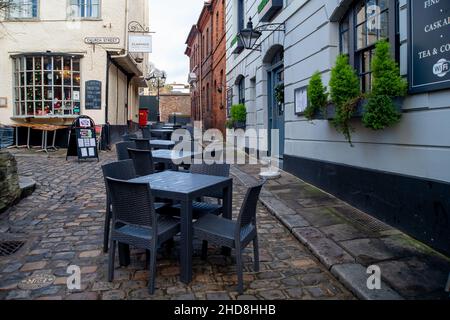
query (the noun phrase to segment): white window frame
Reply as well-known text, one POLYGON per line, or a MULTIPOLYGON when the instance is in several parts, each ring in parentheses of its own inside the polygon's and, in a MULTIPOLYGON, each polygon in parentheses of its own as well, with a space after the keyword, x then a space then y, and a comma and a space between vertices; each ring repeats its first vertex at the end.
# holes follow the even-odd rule
MULTIPOLYGON (((101 20, 102 14, 102 0, 98 0, 98 16, 81 16, 81 14, 74 15, 74 12, 71 7, 73 6, 79 8, 79 6, 77 5, 73 5, 71 4, 72 0, 67 0, 67 18, 70 19, 89 20, 101 20)), ((80 1, 84 1, 85 4, 83 5, 86 10, 87 5, 86 4, 87 1, 94 1, 92 0, 82 0, 80 1)))
POLYGON ((18 7, 15 9, 9 9, 6 15, 7 20, 38 20, 40 15, 40 0, 15 0, 13 1, 18 3, 14 5, 18 7), (31 8, 31 15, 25 16, 17 16, 11 15, 18 10, 23 10, 20 8, 24 5, 29 5, 31 8), (33 16, 33 2, 36 2, 36 16, 33 16))

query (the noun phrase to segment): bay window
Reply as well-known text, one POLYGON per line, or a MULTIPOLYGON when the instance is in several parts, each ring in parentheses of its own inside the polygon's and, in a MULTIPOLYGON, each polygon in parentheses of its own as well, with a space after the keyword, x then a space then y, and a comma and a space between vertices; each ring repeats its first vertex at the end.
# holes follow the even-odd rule
POLYGON ((397 44, 397 25, 396 20, 397 12, 396 8, 398 4, 398 0, 358 0, 351 8, 341 21, 339 29, 340 39, 340 47, 341 53, 349 55, 350 61, 354 66, 357 71, 360 78, 362 92, 370 92, 372 84, 372 72, 371 67, 375 46, 378 40, 385 39, 389 41, 393 50, 396 50, 397 44))
POLYGON ((88 18, 95 19, 100 18, 100 0, 70 0, 70 14, 72 18, 88 18))
POLYGON ((38 16, 38 0, 11 0, 11 6, 8 13, 8 18, 11 19, 30 19, 37 18, 38 16))
POLYGON ((13 57, 14 79, 14 112, 15 116, 53 116, 76 115, 80 115, 80 82, 80 57, 69 55, 21 55, 13 57))

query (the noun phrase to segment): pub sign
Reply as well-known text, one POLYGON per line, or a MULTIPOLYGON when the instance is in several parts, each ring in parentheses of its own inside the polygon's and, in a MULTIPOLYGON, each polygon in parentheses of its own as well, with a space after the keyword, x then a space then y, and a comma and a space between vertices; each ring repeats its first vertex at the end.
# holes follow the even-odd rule
POLYGON ((409 0, 410 24, 410 32, 409 36, 410 40, 410 70, 409 75, 410 89, 411 93, 417 93, 450 88, 450 0, 409 0))

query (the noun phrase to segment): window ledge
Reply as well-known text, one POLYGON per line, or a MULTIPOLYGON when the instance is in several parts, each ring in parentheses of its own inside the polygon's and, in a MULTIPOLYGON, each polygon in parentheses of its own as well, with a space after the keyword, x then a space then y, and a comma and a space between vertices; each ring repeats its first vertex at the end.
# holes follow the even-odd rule
POLYGON ((7 18, 3 21, 6 22, 39 22, 42 20, 38 17, 34 17, 32 18, 7 18))
POLYGON ((67 21, 103 21, 103 19, 101 18, 97 18, 81 17, 69 17, 68 16, 67 21))

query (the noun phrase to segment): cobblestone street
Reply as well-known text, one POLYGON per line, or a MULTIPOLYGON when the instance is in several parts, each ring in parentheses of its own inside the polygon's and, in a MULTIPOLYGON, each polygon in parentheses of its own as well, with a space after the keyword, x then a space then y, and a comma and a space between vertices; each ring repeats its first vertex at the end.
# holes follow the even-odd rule
MULTIPOLYGON (((157 261, 156 291, 152 297, 147 290, 148 272, 145 268, 145 253, 141 251, 132 251, 130 267, 116 269, 114 283, 107 282, 107 266, 108 256, 102 252, 102 244, 105 203, 105 194, 101 165, 115 160, 115 152, 101 152, 101 163, 93 162, 79 163, 74 160, 65 161, 65 154, 58 152, 48 156, 26 151, 14 151, 19 165, 19 174, 34 179, 37 185, 34 193, 0 216, 0 231, 25 239, 27 243, 14 255, 0 258, 0 299, 221 299, 354 299, 353 295, 342 286, 320 261, 305 247, 274 217, 260 204, 258 210, 258 223, 260 239, 261 272, 255 273, 252 268, 252 248, 248 247, 245 252, 244 295, 238 296, 236 290, 236 276, 233 256, 226 258, 220 255, 220 250, 210 246, 208 260, 203 262, 200 258, 201 242, 194 243, 195 254, 193 259, 194 279, 189 285, 182 284, 179 279, 178 246, 169 254, 162 250, 157 261), (23 288, 21 281, 35 274, 50 274, 56 277, 53 283, 46 287, 34 290, 23 288), (79 265, 82 273, 81 290, 69 290, 66 285, 67 269, 69 265, 79 265)), ((245 189, 238 179, 234 179, 233 215, 237 214, 245 189)))

